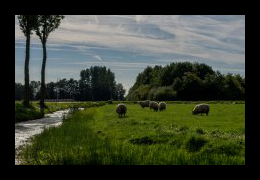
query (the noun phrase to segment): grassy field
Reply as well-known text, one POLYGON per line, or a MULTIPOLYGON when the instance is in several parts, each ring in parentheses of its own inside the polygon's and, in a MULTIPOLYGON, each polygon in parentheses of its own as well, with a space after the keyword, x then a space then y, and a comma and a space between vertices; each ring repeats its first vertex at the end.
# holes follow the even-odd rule
MULTIPOLYGON (((15 104, 15 123, 25 121, 31 120, 38 119, 43 117, 41 113, 40 112, 40 107, 38 103, 38 102, 35 101, 31 103, 31 107, 29 108, 25 108, 20 101, 16 101, 15 104)), ((79 107, 82 108, 88 108, 93 106, 97 106, 104 105, 104 102, 95 103, 91 102, 72 102, 74 103, 69 102, 63 103, 51 102, 47 102, 45 103, 47 107, 45 110, 45 114, 52 113, 56 111, 58 111, 66 109, 79 107)))
POLYGON ((206 164, 215 165, 241 165, 245 164, 245 104, 241 103, 237 104, 227 103, 229 104, 211 104, 211 110, 209 116, 193 116, 191 112, 195 104, 191 103, 185 104, 170 104, 165 112, 154 112, 147 109, 142 109, 138 104, 127 104, 128 112, 126 118, 119 118, 115 111, 115 105, 108 105, 97 108, 91 108, 81 112, 76 112, 69 117, 59 128, 53 128, 46 130, 41 134, 32 139, 32 144, 23 148, 23 152, 20 156, 22 160, 23 164, 59 164, 63 165, 68 164, 102 164, 125 165, 129 164, 138 165, 158 165, 162 164, 171 165, 202 165, 206 164))

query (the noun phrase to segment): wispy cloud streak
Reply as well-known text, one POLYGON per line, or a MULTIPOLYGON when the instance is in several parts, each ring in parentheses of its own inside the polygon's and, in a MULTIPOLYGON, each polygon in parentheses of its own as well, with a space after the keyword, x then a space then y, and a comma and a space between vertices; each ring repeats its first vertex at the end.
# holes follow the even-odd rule
MULTIPOLYGON (((88 65, 92 64, 101 65, 105 65, 109 67, 116 67, 127 70, 134 67, 139 68, 143 68, 147 65, 164 65, 171 62, 175 59, 205 62, 216 67, 221 64, 221 68, 226 65, 227 69, 222 69, 223 72, 241 72, 244 74, 240 68, 245 65, 245 15, 87 15, 83 16, 67 15, 59 29, 52 33, 49 38, 48 45, 48 49, 50 53, 50 58, 66 58, 66 61, 61 62, 66 63, 71 60, 71 64, 63 64, 65 66, 78 65, 78 63, 84 63, 81 65, 88 65), (78 59, 85 59, 85 61, 75 61, 78 59)), ((16 57, 24 56, 25 39, 19 27, 17 19, 15 17, 15 41, 16 57)), ((32 38, 32 50, 37 51, 40 58, 41 45, 38 37, 34 34, 32 38)), ((125 79, 130 76, 125 75, 125 79)))

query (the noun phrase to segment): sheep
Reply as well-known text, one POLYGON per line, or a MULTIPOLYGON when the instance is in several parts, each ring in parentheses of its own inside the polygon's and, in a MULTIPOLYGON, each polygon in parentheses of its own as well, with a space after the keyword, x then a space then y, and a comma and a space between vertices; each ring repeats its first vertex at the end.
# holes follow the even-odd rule
POLYGON ((140 101, 139 103, 142 108, 145 108, 146 106, 146 105, 145 101, 140 101))
POLYGON ((116 108, 116 112, 120 115, 118 116, 121 117, 124 115, 124 118, 127 111, 127 108, 125 104, 118 104, 116 108))
POLYGON ((166 108, 167 104, 164 102, 160 102, 159 105, 159 110, 161 111, 166 110, 166 108))
POLYGON ((196 105, 193 110, 192 113, 194 115, 201 114, 202 116, 202 113, 206 113, 206 115, 208 115, 210 110, 210 106, 207 104, 198 104, 200 105, 196 105))
POLYGON ((153 101, 151 101, 149 105, 151 111, 152 108, 154 111, 158 111, 159 106, 157 102, 153 101))
POLYGON ((150 101, 148 100, 144 101, 140 101, 139 103, 142 108, 149 107, 150 101))

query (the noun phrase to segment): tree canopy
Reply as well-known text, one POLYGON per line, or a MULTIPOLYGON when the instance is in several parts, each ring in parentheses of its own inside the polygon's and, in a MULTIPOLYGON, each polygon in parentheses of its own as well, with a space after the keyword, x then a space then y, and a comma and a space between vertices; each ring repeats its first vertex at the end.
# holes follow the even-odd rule
POLYGON ((21 30, 24 34, 26 37, 30 36, 37 27, 38 17, 38 15, 19 15, 17 16, 19 23, 19 25, 21 30))
POLYGON ((164 67, 160 66, 148 67, 142 72, 137 76, 135 84, 131 87, 127 96, 127 100, 143 100, 147 99, 154 100, 245 100, 245 78, 239 75, 234 75, 230 74, 224 75, 217 71, 215 71, 209 66, 205 64, 185 62, 176 62, 178 63, 173 63, 164 67))
POLYGON ((46 42, 48 38, 50 33, 56 30, 60 25, 61 21, 64 17, 64 15, 38 15, 36 33, 38 37, 39 37, 42 42, 42 43, 46 42))

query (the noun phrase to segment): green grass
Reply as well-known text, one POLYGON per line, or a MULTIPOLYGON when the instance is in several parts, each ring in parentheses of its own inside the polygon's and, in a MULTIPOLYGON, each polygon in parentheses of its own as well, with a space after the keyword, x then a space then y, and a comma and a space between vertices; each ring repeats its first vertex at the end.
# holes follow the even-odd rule
POLYGON ((216 104, 211 104, 211 110, 209 116, 194 116, 190 114, 195 104, 190 103, 186 104, 170 104, 165 112, 154 112, 147 109, 143 109, 138 105, 127 104, 128 112, 126 118, 119 118, 115 111, 115 105, 108 105, 97 108, 91 108, 81 112, 77 112, 69 117, 59 128, 53 128, 46 130, 41 134, 32 139, 32 144, 24 147, 20 158, 24 164, 59 164, 63 165, 68 164, 92 164, 107 165, 111 164, 116 165, 124 164, 145 165, 159 165, 163 164, 168 165, 202 165, 206 164, 215 165, 241 165, 245 164, 245 104, 234 104, 230 103, 216 104))
MULTIPOLYGON (((39 119, 43 117, 41 113, 40 114, 40 109, 39 102, 35 102, 35 101, 31 103, 31 107, 29 108, 25 108, 20 101, 16 101, 15 104, 15 123, 20 122, 31 120, 39 119)), ((45 103, 47 107, 44 111, 45 114, 47 114, 62 110, 66 109, 75 108, 87 108, 95 106, 100 106, 105 104, 104 102, 100 102, 96 103, 92 102, 83 102, 69 103, 71 102, 66 103, 48 102, 45 103)))
POLYGON ((43 117, 42 114, 38 111, 37 110, 34 106, 29 107, 31 108, 26 108, 20 103, 15 103, 15 123, 24 121, 29 120, 38 119, 43 117))

